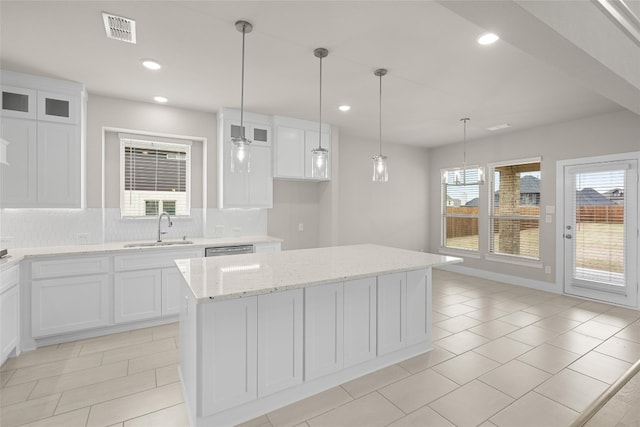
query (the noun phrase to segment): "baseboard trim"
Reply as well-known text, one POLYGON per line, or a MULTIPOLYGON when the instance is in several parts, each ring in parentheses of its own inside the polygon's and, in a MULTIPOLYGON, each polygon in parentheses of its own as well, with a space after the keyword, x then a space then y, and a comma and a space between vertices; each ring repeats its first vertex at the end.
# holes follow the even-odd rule
POLYGON ((539 281, 490 271, 463 266, 458 264, 454 265, 452 264, 435 268, 477 277, 484 279, 491 280, 534 289, 558 294, 562 294, 563 292, 561 288, 556 283, 539 281))

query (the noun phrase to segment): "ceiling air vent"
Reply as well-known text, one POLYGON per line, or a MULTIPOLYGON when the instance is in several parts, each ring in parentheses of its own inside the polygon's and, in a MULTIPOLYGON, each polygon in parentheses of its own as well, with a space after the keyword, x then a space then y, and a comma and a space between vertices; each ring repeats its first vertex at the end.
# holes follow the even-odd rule
POLYGON ((107 37, 113 39, 135 44, 136 42, 136 27, 135 20, 110 14, 103 12, 103 21, 107 37))

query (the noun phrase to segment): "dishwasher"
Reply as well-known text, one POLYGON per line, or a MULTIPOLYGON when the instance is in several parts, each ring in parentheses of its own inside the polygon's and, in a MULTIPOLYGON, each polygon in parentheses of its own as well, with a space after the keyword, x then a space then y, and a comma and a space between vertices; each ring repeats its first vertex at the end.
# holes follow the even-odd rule
POLYGON ((253 245, 238 245, 236 246, 229 246, 213 247, 205 248, 205 257, 221 256, 230 255, 242 254, 253 253, 254 251, 253 245))

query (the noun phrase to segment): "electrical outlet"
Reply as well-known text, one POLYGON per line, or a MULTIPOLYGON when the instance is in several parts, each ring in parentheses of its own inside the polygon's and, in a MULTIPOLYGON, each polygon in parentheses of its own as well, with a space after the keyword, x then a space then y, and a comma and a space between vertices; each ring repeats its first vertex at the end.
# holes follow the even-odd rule
POLYGON ((88 233, 77 233, 77 242, 80 244, 88 244, 90 234, 88 233))
POLYGON ((551 274, 551 266, 545 266, 545 273, 547 274, 551 274))
POLYGON ((298 231, 304 231, 304 225, 303 223, 299 223, 298 226, 298 231))

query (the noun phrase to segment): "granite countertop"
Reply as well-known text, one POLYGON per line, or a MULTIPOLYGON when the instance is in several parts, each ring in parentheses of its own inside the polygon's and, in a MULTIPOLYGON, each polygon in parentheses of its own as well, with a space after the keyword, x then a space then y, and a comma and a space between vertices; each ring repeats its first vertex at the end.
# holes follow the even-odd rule
MULTIPOLYGON (((8 249, 9 255, 10 256, 0 259, 0 270, 4 270, 16 265, 24 259, 34 257, 66 255, 109 254, 117 253, 130 254, 142 251, 165 251, 185 249, 260 243, 282 242, 282 239, 269 236, 247 236, 243 237, 213 238, 200 237, 186 238, 194 244, 183 244, 162 246, 140 247, 125 247, 125 245, 133 243, 139 243, 142 241, 116 241, 99 244, 23 248, 8 249)), ((168 241, 174 241, 174 239, 165 239, 168 241)), ((154 241, 149 238, 148 242, 154 241)))
POLYGON ((237 255, 230 257, 215 257, 174 261, 199 302, 236 298, 347 280, 455 263, 462 262, 461 258, 426 253, 369 244, 285 251, 272 253, 260 253, 237 255))

